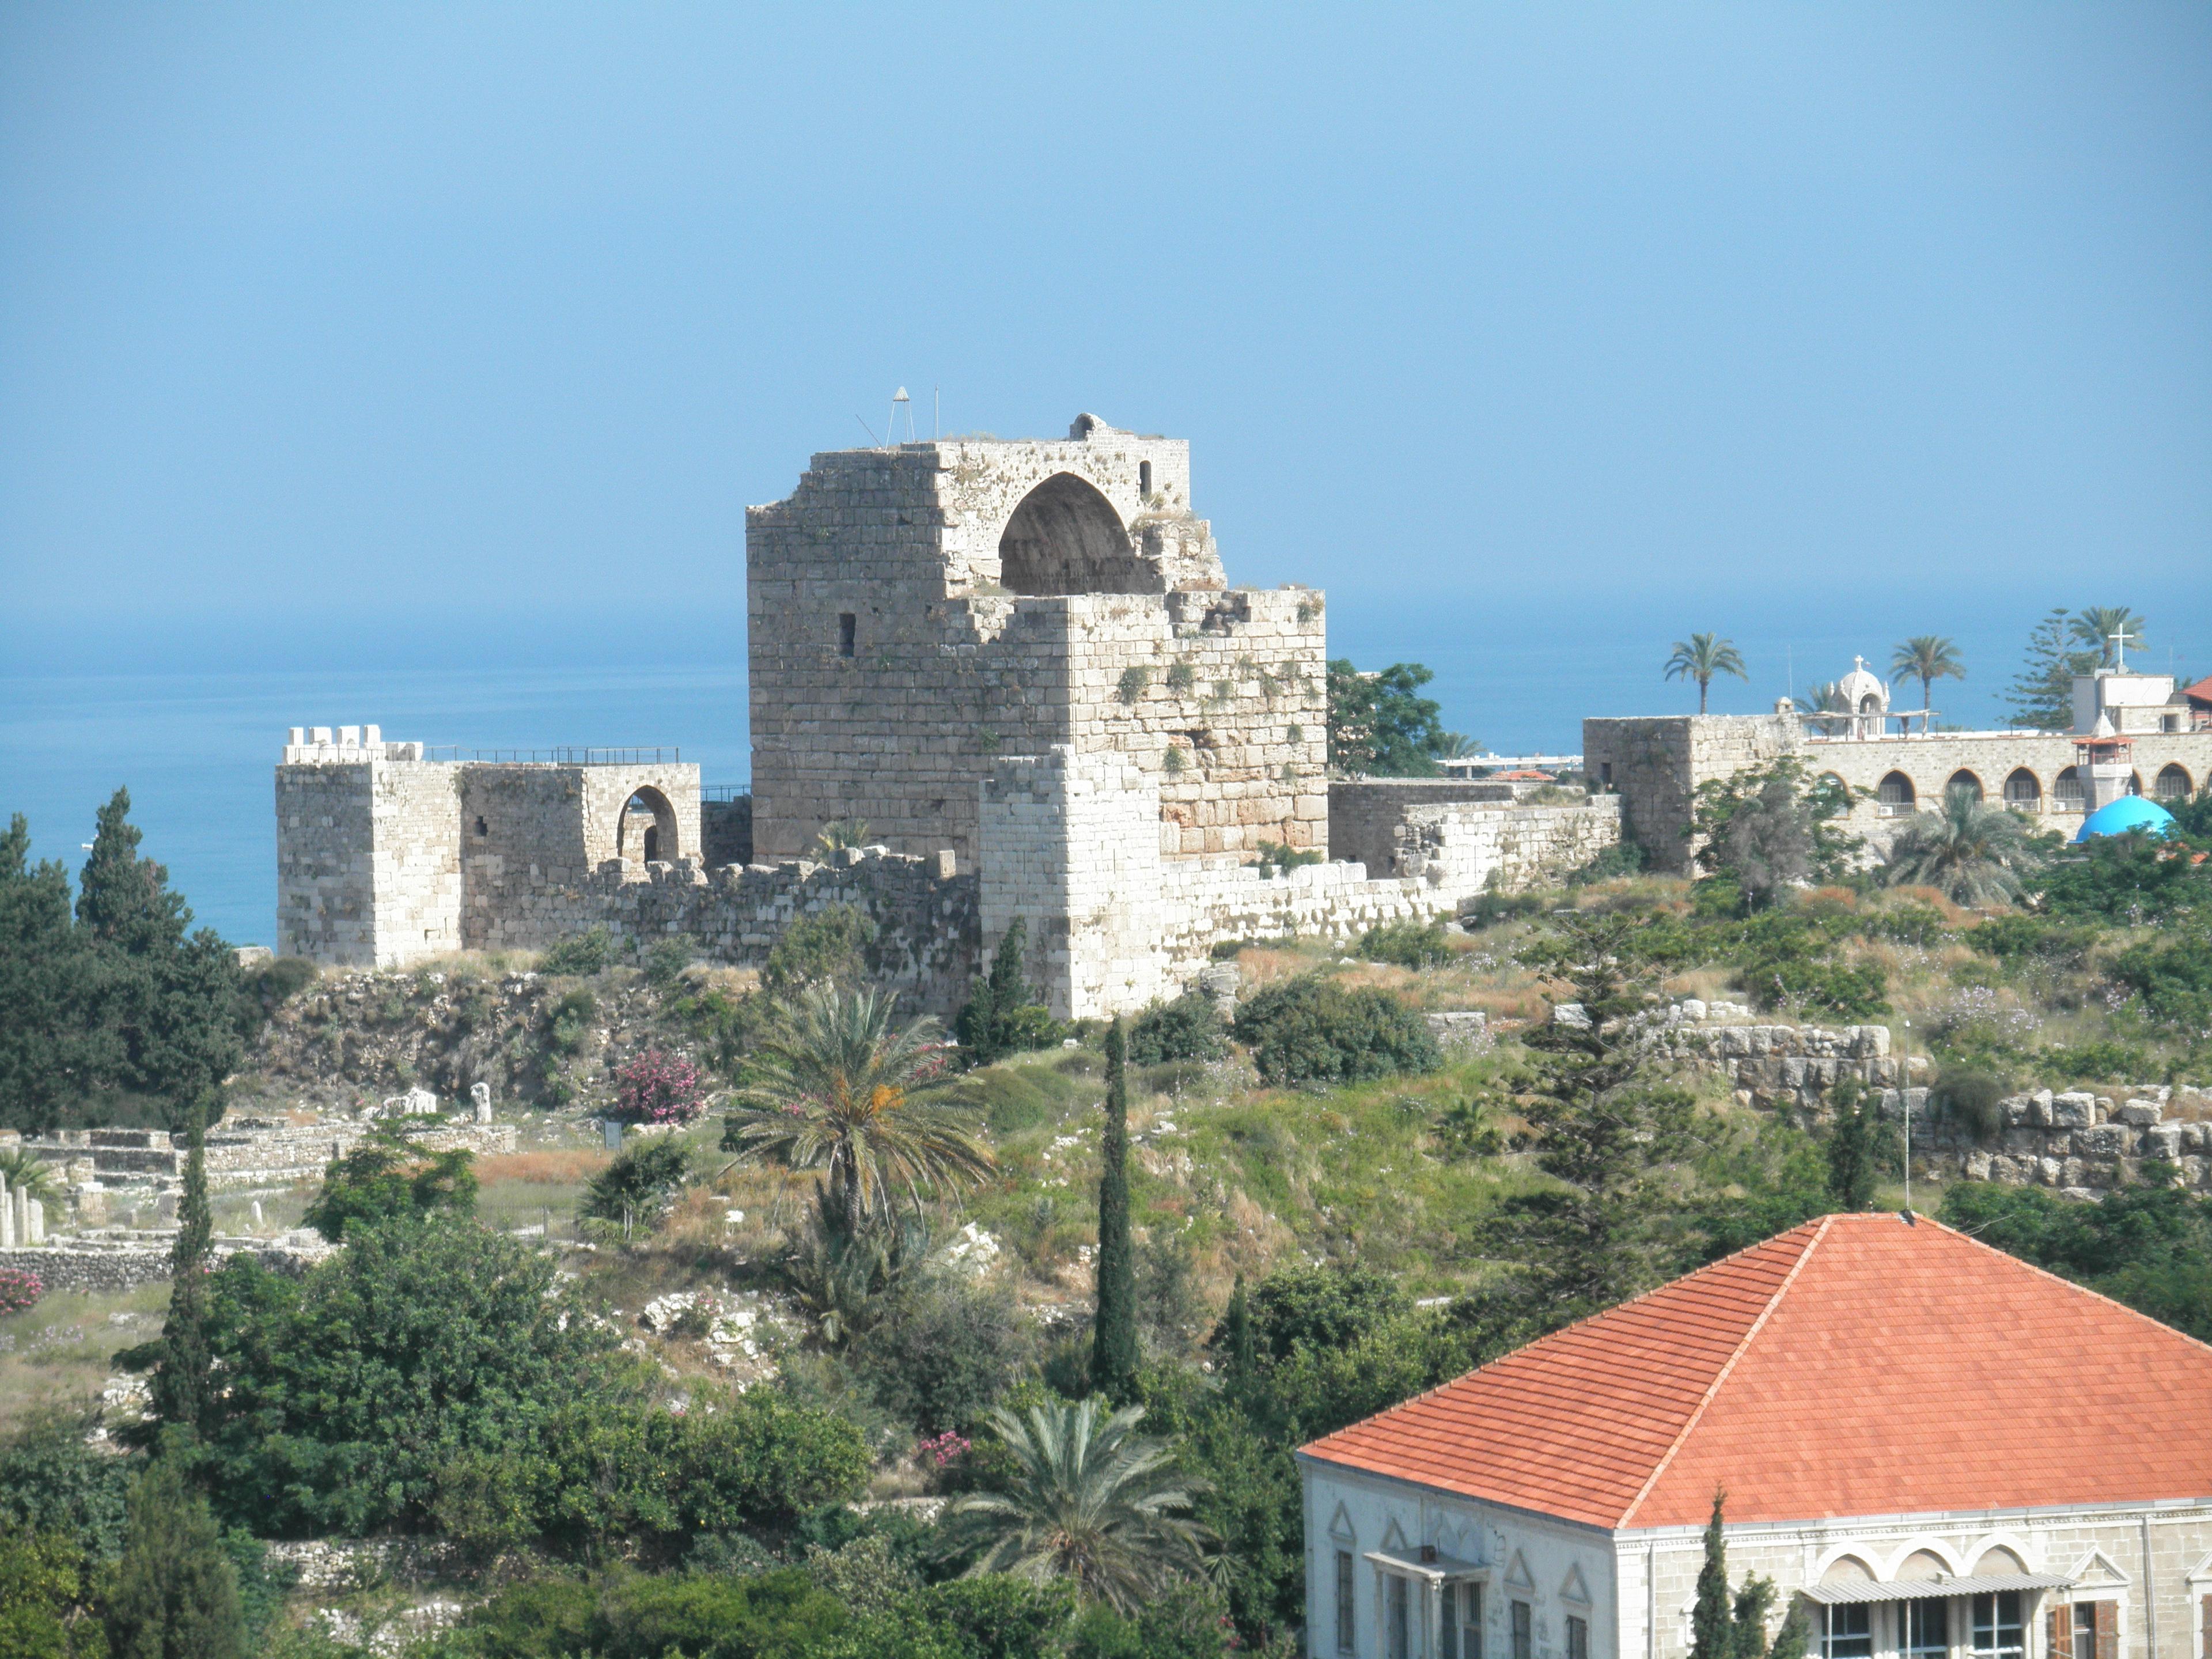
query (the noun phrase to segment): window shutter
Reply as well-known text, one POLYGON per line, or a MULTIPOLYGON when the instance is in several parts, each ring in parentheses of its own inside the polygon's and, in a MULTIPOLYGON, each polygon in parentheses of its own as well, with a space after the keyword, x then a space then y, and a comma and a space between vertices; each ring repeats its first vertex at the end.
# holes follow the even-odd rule
POLYGON ((2094 1604, 2095 1659, 2118 1659, 2117 1600, 2099 1600, 2094 1604))
POLYGON ((2049 1612, 2046 1621, 2046 1659, 2072 1659, 2073 1632, 2070 1604, 2059 1601, 2049 1612))

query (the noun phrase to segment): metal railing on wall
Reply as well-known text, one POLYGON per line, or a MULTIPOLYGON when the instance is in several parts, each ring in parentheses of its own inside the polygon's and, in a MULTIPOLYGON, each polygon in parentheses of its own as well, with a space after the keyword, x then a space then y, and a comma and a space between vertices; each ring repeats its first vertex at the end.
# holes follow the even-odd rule
POLYGON ((720 784, 702 786, 701 799, 702 802, 726 802, 750 797, 750 785, 736 785, 720 784))

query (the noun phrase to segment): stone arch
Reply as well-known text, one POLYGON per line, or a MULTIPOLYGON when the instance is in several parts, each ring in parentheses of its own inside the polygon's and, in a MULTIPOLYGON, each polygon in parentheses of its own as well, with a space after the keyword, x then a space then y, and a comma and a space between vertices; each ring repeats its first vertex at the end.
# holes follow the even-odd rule
POLYGON ((2063 812, 2079 812, 2085 810, 2087 797, 2086 785, 2077 767, 2070 765, 2059 771, 2055 779, 2052 790, 2053 811, 2063 812))
POLYGON ((1986 799, 1983 784, 1978 775, 1967 769, 1960 769, 1954 773, 1948 781, 1946 786, 1946 795, 1965 793, 1978 804, 1986 799))
POLYGON ((1057 472, 1024 497, 1008 521, 1000 540, 1000 583, 1011 592, 1021 595, 1160 592, 1158 575, 1136 556, 1127 528, 1111 503, 1095 486, 1073 473, 1057 472))
POLYGON ((1917 805, 1917 792, 1911 780, 1904 772, 1893 770, 1883 776, 1878 786, 1876 794, 1879 811, 1887 814, 1899 814, 1912 811, 1917 805))
POLYGON ((1871 693, 1860 697, 1857 712, 1863 714, 1871 714, 1881 712, 1881 702, 1878 696, 1871 693))
POLYGON ((617 819, 617 852, 625 863, 676 862, 681 856, 677 813, 665 794, 656 787, 647 785, 635 789, 626 800, 617 819), (632 819, 641 821, 634 830, 632 819))
POLYGON ((2130 795, 2140 797, 2144 793, 2143 781, 2140 771, 2130 771, 2127 782, 2126 793, 2130 795))
POLYGON ((1848 1549, 1838 1553, 1820 1565, 1815 1575, 1816 1582, 1826 1583, 1869 1582, 1876 1578, 1875 1571, 1861 1555, 1848 1549))
POLYGON ((1910 1580, 1960 1575, 1964 1566, 1955 1549, 1944 1541, 1923 1535, 1908 1540, 1895 1552, 1887 1571, 1881 1576, 1888 1581, 1910 1580))
POLYGON ((2156 799, 2161 801, 2186 800, 2193 794, 2193 785, 2189 772, 2178 763, 2169 763, 2161 769, 2155 779, 2154 787, 2156 799))
POLYGON ((2024 1575, 2029 1571, 2022 1551, 2011 1543, 1992 1542, 1986 1545, 1976 1557, 1972 1571, 1973 1576, 2024 1575))
POLYGON ((2042 794, 2039 781, 2032 770, 2024 767, 2016 769, 2008 775, 2004 786, 2004 799, 2007 805, 2017 810, 2033 811, 2039 809, 2042 794))

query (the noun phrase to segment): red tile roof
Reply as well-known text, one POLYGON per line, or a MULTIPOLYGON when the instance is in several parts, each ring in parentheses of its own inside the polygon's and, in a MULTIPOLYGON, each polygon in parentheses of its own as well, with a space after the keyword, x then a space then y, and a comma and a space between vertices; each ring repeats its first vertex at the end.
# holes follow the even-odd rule
POLYGON ((1307 1445, 1305 1456, 1613 1528, 1698 1524, 1723 1486, 1730 1520, 1762 1521, 2212 1497, 2212 1347, 1933 1222, 1875 1214, 1832 1216, 1805 1224, 1538 1341, 1412 1401, 1307 1445))

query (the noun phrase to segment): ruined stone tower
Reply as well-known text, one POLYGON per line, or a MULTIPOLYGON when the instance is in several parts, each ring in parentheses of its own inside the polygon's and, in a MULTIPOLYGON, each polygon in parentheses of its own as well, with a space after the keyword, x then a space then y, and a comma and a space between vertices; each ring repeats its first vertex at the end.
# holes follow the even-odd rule
POLYGON ((826 822, 865 822, 871 839, 912 854, 951 848, 964 868, 977 859, 980 790, 999 756, 1118 750, 1158 786, 1164 855, 1251 852, 1262 842, 1325 848, 1328 819, 1322 596, 1311 589, 1228 590, 1207 523, 1191 514, 1188 443, 1122 432, 1084 415, 1063 441, 954 440, 817 454, 789 499, 747 512, 754 857, 766 860, 799 855, 826 822))

